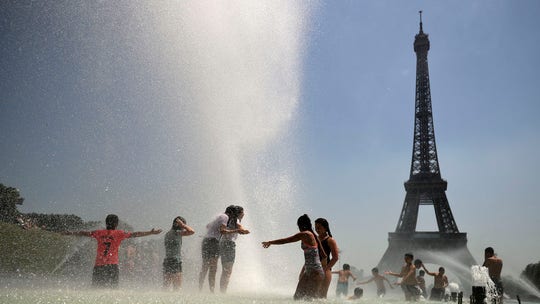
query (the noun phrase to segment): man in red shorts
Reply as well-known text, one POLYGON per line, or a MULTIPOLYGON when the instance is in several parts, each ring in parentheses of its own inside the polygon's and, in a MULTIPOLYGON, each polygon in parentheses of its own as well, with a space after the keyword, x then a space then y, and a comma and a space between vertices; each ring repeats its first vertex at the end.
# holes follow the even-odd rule
POLYGON ((65 235, 74 235, 91 237, 97 239, 97 250, 95 264, 93 271, 92 282, 92 286, 97 287, 102 287, 117 288, 119 279, 118 258, 118 252, 121 242, 127 238, 147 236, 161 233, 161 229, 154 229, 144 232, 128 232, 116 229, 119 221, 118 216, 109 213, 106 218, 106 229, 102 230, 70 232, 64 232, 65 235))

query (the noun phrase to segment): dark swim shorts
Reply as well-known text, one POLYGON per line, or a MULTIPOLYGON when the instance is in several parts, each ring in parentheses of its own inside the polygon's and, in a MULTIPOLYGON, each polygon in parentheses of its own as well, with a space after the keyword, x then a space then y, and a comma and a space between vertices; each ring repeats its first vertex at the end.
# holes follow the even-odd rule
POLYGON ((202 259, 206 261, 213 258, 218 258, 219 256, 219 242, 220 241, 215 238, 204 238, 202 242, 202 259))
POLYGON ((117 288, 119 280, 119 269, 117 264, 111 264, 109 265, 95 266, 93 270, 92 281, 92 287, 96 287, 117 288))
POLYGON ((177 258, 165 258, 163 262, 163 272, 167 274, 171 274, 180 273, 182 272, 182 262, 177 258))

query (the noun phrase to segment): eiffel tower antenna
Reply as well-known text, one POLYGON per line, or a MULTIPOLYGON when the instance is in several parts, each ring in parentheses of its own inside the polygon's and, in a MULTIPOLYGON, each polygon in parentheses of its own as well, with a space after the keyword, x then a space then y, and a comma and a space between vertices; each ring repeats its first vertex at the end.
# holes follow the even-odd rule
POLYGON ((422 18, 422 10, 419 11, 420 23, 420 28, 419 32, 422 33, 423 33, 423 29, 422 18))

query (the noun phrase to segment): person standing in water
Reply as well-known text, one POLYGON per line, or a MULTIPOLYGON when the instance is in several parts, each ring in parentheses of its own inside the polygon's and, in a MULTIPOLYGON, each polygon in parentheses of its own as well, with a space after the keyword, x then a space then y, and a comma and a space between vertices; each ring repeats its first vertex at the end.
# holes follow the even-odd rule
POLYGON ((315 231, 317 232, 318 238, 327 256, 323 261, 321 261, 325 275, 322 283, 320 289, 320 298, 326 298, 329 286, 331 282, 332 276, 332 267, 336 264, 339 259, 339 250, 337 244, 330 231, 329 224, 327 220, 323 218, 319 218, 315 220, 315 231))
POLYGON ((419 288, 422 290, 422 294, 426 299, 427 297, 426 285, 425 278, 425 272, 424 270, 420 270, 419 273, 418 277, 417 275, 417 280, 419 288))
POLYGON ((489 276, 494 283, 497 290, 499 303, 502 303, 503 296, 504 290, 503 285, 501 279, 501 275, 503 264, 503 260, 496 255, 492 247, 487 247, 485 250, 485 259, 483 265, 485 267, 488 269, 489 276))
POLYGON ((161 229, 154 229, 144 232, 129 232, 117 229, 119 221, 118 216, 110 213, 106 218, 106 229, 90 231, 62 232, 65 235, 71 235, 91 237, 97 239, 97 247, 95 263, 92 276, 92 287, 99 287, 117 288, 119 283, 118 252, 121 243, 125 238, 141 237, 161 233, 161 229))
POLYGON ((389 271, 385 271, 385 274, 390 275, 401 278, 401 282, 398 283, 401 287, 404 293, 406 301, 417 301, 421 293, 421 291, 416 280, 416 267, 412 263, 414 258, 412 253, 406 253, 404 256, 405 265, 402 268, 400 273, 396 273, 389 271))
POLYGON ((372 274, 372 278, 371 278, 366 281, 358 282, 357 285, 359 285, 366 284, 371 282, 375 282, 377 289, 377 295, 378 297, 382 297, 386 294, 386 290, 384 282, 386 281, 392 290, 393 288, 389 280, 385 277, 379 274, 379 270, 376 267, 371 270, 372 274))
POLYGON ((221 258, 222 270, 220 282, 220 292, 226 293, 235 260, 236 245, 235 241, 239 234, 249 234, 250 232, 242 227, 240 223, 244 216, 244 209, 240 206, 233 206, 231 212, 229 212, 229 217, 226 225, 221 227, 222 236, 220 241, 219 248, 220 256, 221 258), (229 233, 223 233, 223 231, 231 232, 229 233))
POLYGON ((348 264, 343 264, 343 268, 342 270, 331 272, 339 275, 338 280, 336 287, 336 297, 347 296, 349 287, 348 283, 349 277, 352 277, 354 282, 357 279, 351 271, 350 269, 350 265, 348 264))
POLYGON ((231 229, 227 229, 227 224, 230 217, 234 216, 235 209, 235 205, 231 205, 226 208, 224 213, 219 215, 206 226, 207 232, 202 242, 202 264, 201 271, 199 275, 199 290, 203 290, 202 289, 207 272, 210 292, 214 292, 215 284, 215 280, 217 269, 217 264, 220 254, 220 240, 223 235, 236 233, 245 234, 250 232, 241 228, 231 229))
POLYGON ((301 241, 301 248, 304 253, 304 264, 301 270, 298 284, 294 296, 294 300, 308 300, 319 297, 319 289, 324 277, 324 272, 321 263, 321 259, 326 257, 319 240, 313 231, 311 221, 306 213, 298 218, 297 223, 300 232, 289 237, 275 240, 262 242, 263 248, 268 248, 272 245, 280 245, 301 241))
POLYGON ((183 236, 189 236, 194 234, 195 232, 192 228, 188 226, 185 219, 178 215, 173 221, 172 228, 166 233, 164 238, 165 252, 165 257, 163 263, 163 279, 164 277, 163 287, 167 289, 172 286, 174 290, 180 290, 182 283, 182 259, 181 255, 182 239, 183 236))
POLYGON ((440 267, 438 272, 431 272, 427 270, 423 263, 421 265, 427 274, 434 277, 434 282, 433 287, 431 290, 430 296, 430 300, 442 301, 444 298, 445 293, 447 285, 449 284, 447 276, 445 274, 445 269, 444 267, 440 267))

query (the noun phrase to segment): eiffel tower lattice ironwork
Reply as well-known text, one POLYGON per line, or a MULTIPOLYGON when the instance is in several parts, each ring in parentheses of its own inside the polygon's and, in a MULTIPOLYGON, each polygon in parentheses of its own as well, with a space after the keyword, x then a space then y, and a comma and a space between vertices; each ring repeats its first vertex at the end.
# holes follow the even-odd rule
POLYGON ((470 290, 470 266, 477 264, 467 248, 467 234, 459 231, 451 210, 446 195, 447 183, 441 176, 436 146, 432 109, 429 75, 427 54, 430 47, 428 35, 423 32, 422 17, 420 10, 420 32, 415 36, 414 49, 417 58, 416 73, 415 117, 413 149, 409 180, 405 182, 406 195, 398 223, 395 232, 389 234, 389 246, 378 265, 381 270, 398 270, 403 263, 403 253, 411 252, 425 263, 431 263, 443 266, 450 272, 454 274, 466 290, 470 290), (420 205, 433 205, 439 231, 424 232, 416 231, 419 209, 420 205))

